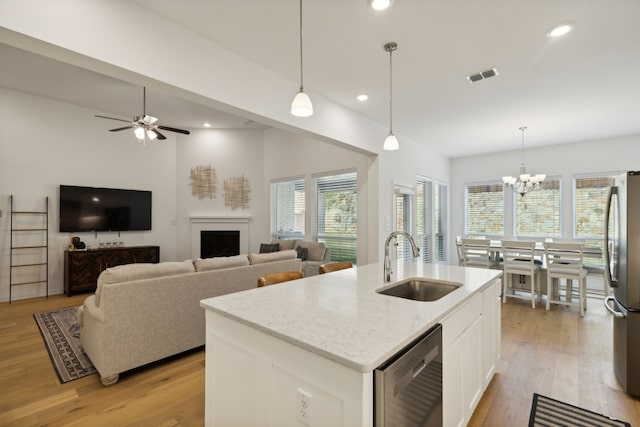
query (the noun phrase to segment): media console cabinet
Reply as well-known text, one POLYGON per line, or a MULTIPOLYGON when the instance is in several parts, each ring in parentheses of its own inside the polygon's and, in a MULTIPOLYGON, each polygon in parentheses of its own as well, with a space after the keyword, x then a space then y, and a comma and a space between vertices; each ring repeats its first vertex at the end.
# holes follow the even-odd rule
POLYGON ((133 246, 131 247, 103 248, 84 250, 65 250, 64 259, 64 291, 66 295, 71 296, 75 294, 82 293, 95 292, 97 284, 98 277, 102 271, 109 267, 113 267, 119 265, 135 263, 158 263, 160 258, 159 253, 160 249, 159 246, 133 246))

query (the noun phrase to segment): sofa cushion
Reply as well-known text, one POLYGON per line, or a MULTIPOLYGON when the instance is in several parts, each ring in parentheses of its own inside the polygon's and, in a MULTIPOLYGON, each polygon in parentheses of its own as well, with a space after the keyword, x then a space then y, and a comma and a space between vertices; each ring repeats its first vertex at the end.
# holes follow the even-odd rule
POLYGON ((246 254, 241 255, 225 257, 217 257, 201 259, 201 258, 194 260, 195 271, 203 271, 234 267, 245 266, 250 265, 249 260, 246 254))
POLYGON ((308 253, 308 249, 300 246, 298 246, 295 248, 297 255, 297 257, 301 259, 303 261, 307 260, 308 253))
POLYGON ((285 250, 271 253, 259 254, 249 254, 248 257, 251 265, 283 260, 294 259, 297 257, 297 252, 294 250, 285 250))
POLYGON ((325 254, 326 248, 325 244, 321 242, 296 241, 295 243, 296 247, 299 246, 303 248, 307 248, 307 260, 315 261, 319 261, 323 260, 325 254))
POLYGON ((262 243, 260 246, 259 253, 268 253, 280 251, 280 244, 278 243, 262 243))
POLYGON ((126 264, 108 268, 101 273, 98 279, 96 291, 96 306, 100 305, 101 290, 103 285, 164 276, 168 276, 196 272, 192 260, 187 260, 182 262, 143 263, 126 264))
POLYGON ((290 250, 294 249, 294 244, 297 242, 294 240, 289 240, 275 239, 277 240, 272 240, 271 243, 278 243, 279 245, 279 250, 290 250))

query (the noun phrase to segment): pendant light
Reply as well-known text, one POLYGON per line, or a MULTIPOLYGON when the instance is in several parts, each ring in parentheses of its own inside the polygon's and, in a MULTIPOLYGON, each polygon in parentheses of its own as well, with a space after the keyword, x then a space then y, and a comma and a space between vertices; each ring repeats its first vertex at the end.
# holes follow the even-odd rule
POLYGON ((292 101, 291 110, 291 114, 298 117, 307 117, 313 115, 313 107, 309 96, 304 92, 303 83, 303 41, 302 18, 302 0, 298 3, 300 4, 299 9, 300 15, 299 19, 300 27, 299 31, 300 41, 300 89, 292 101))
POLYGON ((520 173, 518 179, 511 176, 506 176, 502 177, 503 183, 509 187, 515 192, 523 197, 526 194, 532 191, 538 190, 542 188, 542 184, 547 175, 543 174, 531 175, 526 172, 526 167, 524 159, 524 131, 528 128, 523 126, 519 128, 522 134, 522 162, 520 166, 520 173))
POLYGON ((397 43, 393 42, 389 42, 384 45, 384 50, 389 52, 390 62, 390 71, 389 75, 390 81, 389 87, 390 91, 389 102, 389 133, 384 142, 383 149, 389 151, 397 150, 399 148, 399 144, 397 138, 393 133, 392 126, 392 60, 392 52, 397 49, 397 43))

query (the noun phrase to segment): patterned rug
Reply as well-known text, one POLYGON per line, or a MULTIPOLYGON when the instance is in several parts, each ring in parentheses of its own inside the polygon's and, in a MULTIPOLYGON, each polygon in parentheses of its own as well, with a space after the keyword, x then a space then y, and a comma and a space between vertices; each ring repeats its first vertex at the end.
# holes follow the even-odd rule
POLYGON ((81 378, 96 372, 95 367, 85 353, 80 344, 80 331, 77 316, 77 306, 57 311, 35 313, 34 317, 42 335, 51 360, 61 383, 81 378))
POLYGON ((630 427, 630 424, 619 420, 584 409, 534 393, 529 423, 529 427, 591 427, 595 426, 602 427, 630 427))

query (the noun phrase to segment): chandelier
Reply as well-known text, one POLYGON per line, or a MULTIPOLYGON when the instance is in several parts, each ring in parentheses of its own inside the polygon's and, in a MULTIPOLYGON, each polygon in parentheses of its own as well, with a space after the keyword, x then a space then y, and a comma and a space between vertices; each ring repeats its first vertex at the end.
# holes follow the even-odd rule
POLYGON ((546 174, 540 174, 532 175, 527 173, 524 158, 524 132, 528 127, 520 127, 519 129, 522 133, 522 162, 520 166, 519 180, 511 176, 503 176, 502 178, 503 182, 515 192, 523 196, 528 193, 542 188, 542 182, 546 179, 546 174))

